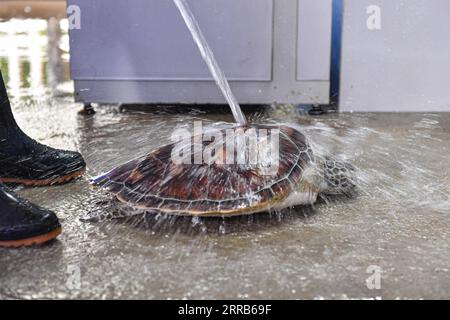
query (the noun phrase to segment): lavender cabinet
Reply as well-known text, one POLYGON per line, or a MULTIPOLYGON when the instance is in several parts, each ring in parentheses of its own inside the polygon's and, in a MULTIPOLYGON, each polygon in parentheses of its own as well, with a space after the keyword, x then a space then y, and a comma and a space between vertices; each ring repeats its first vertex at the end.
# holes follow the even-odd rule
MULTIPOLYGON (((79 28, 70 28, 71 61, 71 76, 75 83, 76 100, 85 103, 174 103, 219 104, 225 102, 215 85, 179 13, 171 0, 68 0, 68 6, 76 6, 80 13, 79 28)), ((331 0, 189 0, 190 6, 228 79, 240 103, 255 104, 278 102, 283 103, 328 103, 331 36, 331 0)))

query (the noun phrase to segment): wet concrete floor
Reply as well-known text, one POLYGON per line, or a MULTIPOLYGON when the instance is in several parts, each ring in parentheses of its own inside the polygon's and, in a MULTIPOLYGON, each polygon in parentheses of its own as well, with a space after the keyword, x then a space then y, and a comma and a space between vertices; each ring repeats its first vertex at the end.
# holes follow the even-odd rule
POLYGON ((255 122, 293 122, 301 124, 304 132, 318 151, 335 153, 350 161, 359 168, 359 195, 352 199, 330 199, 320 202, 313 207, 291 209, 281 213, 264 214, 242 218, 204 220, 185 218, 170 218, 149 216, 123 221, 82 222, 79 217, 91 210, 111 210, 97 201, 105 196, 89 186, 87 179, 167 142, 174 129, 181 126, 191 126, 196 119, 211 124, 217 121, 232 121, 228 112, 190 108, 148 108, 147 112, 119 110, 115 107, 100 107, 96 115, 85 118, 76 115, 79 105, 74 104, 70 94, 44 96, 13 99, 19 123, 29 135, 48 145, 82 151, 89 166, 86 177, 65 186, 18 190, 21 195, 58 213, 65 231, 56 241, 43 247, 13 250, 0 250, 0 298, 137 298, 164 299, 185 298, 192 299, 213 298, 340 299, 363 298, 450 298, 450 292, 450 168, 450 114, 331 114, 313 118, 303 115, 293 107, 258 109, 246 114, 255 122), (381 276, 379 289, 374 288, 378 270, 381 276))

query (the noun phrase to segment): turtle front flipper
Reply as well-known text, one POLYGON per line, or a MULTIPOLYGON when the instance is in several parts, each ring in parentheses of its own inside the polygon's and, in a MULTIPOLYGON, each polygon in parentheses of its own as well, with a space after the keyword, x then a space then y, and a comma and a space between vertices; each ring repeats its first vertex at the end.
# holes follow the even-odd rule
POLYGON ((356 168, 351 164, 347 162, 340 161, 330 157, 326 157, 324 161, 324 181, 321 187, 321 193, 332 195, 337 195, 342 194, 347 195, 351 195, 354 193, 356 186, 356 168))
POLYGON ((141 215, 145 213, 145 211, 127 206, 114 199, 113 200, 109 199, 110 200, 101 200, 96 202, 92 208, 90 208, 78 218, 83 222, 96 222, 106 220, 111 220, 129 218, 134 216, 141 215))

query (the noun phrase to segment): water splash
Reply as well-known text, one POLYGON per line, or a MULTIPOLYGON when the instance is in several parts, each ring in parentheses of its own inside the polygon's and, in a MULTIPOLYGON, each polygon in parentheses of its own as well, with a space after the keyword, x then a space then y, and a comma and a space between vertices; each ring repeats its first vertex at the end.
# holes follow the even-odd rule
POLYGON ((223 72, 217 62, 212 51, 207 42, 193 14, 185 0, 174 0, 174 2, 181 14, 194 40, 198 47, 202 57, 209 69, 215 81, 231 108, 235 120, 241 125, 246 125, 247 123, 246 119, 235 97, 223 72))

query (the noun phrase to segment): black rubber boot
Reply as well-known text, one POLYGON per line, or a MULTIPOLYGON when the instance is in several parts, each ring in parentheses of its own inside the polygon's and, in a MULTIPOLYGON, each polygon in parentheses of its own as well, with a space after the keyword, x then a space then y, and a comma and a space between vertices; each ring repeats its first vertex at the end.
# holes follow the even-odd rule
POLYGON ((20 198, 14 193, 3 185, 0 184, 0 247, 16 247, 36 245, 42 244, 56 238, 61 232, 61 226, 56 215, 52 212, 41 208, 25 200, 20 198))
POLYGON ((18 126, 13 115, 3 79, 0 72, 0 182, 7 183, 21 184, 29 186, 40 186, 58 184, 64 183, 79 177, 83 174, 86 166, 82 157, 78 152, 65 151, 51 148, 37 142, 26 135, 18 126))

